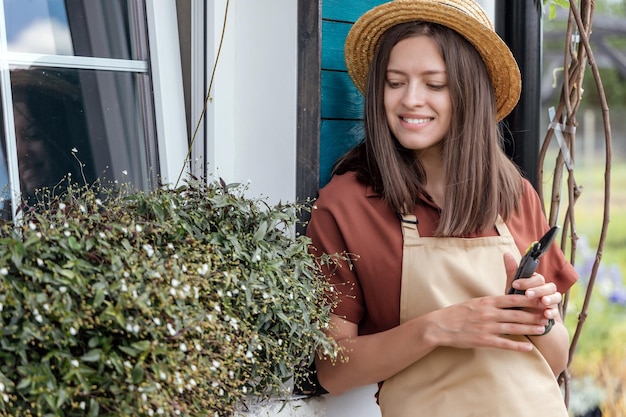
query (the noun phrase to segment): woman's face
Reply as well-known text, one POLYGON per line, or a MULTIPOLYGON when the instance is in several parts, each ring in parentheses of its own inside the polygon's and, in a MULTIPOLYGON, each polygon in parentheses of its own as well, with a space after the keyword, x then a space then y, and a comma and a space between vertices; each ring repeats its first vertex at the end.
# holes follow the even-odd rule
POLYGON ((425 36, 418 36, 405 39, 397 43, 391 51, 386 74, 384 93, 384 105, 388 124, 392 132, 403 147, 413 150, 421 154, 425 151, 437 148, 448 131, 451 118, 451 102, 445 63, 438 46, 432 38, 425 36))
POLYGON ((21 192, 25 195, 33 195, 36 189, 53 185, 61 179, 63 172, 60 166, 56 162, 60 155, 55 155, 49 147, 50 141, 37 125, 33 122, 31 114, 25 102, 15 102, 14 107, 18 162, 21 192))

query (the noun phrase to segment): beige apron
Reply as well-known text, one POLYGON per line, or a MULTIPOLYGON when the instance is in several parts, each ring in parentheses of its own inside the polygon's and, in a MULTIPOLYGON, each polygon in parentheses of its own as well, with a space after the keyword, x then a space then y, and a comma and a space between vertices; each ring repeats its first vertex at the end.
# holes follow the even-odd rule
MULTIPOLYGON (((379 402, 383 417, 548 417, 568 417, 558 384, 548 364, 536 348, 529 352, 517 352, 492 348, 463 349, 440 347, 383 383, 379 397, 379 402)), ((466 239, 452 238, 419 237, 415 215, 404 216, 402 226, 404 239, 400 315, 401 322, 475 297, 504 294, 506 290, 506 275, 503 260, 504 251, 511 252, 519 260, 521 256, 509 231, 499 217, 496 226, 499 236, 466 239)))

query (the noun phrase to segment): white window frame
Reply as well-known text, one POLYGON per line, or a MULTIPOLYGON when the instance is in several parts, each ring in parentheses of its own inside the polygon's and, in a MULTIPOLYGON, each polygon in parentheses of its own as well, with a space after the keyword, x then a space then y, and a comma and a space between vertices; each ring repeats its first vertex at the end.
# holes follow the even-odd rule
MULTIPOLYGON (((8 48, 6 37, 0 38, 0 87, 4 93, 2 105, 5 131, 7 168, 9 181, 11 185, 14 216, 21 194, 19 179, 11 83, 9 70, 12 65, 28 66, 32 65, 62 68, 88 69, 140 73, 146 73, 151 70, 157 141, 159 159, 160 179, 163 184, 174 184, 183 172, 189 170, 185 165, 188 148, 180 58, 175 0, 145 0, 150 62, 131 60, 10 52, 8 48)), ((0 31, 6 34, 6 23, 4 11, 4 0, 0 0, 0 31)))

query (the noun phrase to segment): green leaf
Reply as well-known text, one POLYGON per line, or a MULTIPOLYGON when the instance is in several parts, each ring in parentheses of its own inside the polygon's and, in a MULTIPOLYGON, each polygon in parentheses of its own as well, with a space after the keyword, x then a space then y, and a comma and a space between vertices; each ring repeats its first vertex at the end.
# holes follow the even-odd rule
POLYGON ((88 417, 98 417, 99 415, 100 406, 96 399, 91 399, 90 401, 88 417))
POLYGON ((16 387, 17 390, 23 390, 30 386, 31 382, 31 378, 27 377, 23 378, 22 378, 16 387))
POLYGON ((119 346, 119 349, 128 355, 132 357, 136 357, 139 353, 136 349, 126 346, 119 346))
POLYGON ((22 266, 23 256, 24 258, 25 250, 24 246, 21 241, 17 241, 12 245, 11 256, 12 262, 19 268, 22 266))
POLYGON ((142 382, 143 381, 145 372, 143 366, 142 367, 140 363, 133 368, 131 375, 132 380, 134 384, 138 384, 142 382))
POLYGON ((57 392, 57 400, 55 405, 56 409, 60 409, 63 405, 68 399, 69 397, 65 387, 61 387, 57 392))
POLYGON ((264 239, 267 233, 268 229, 268 223, 264 221, 259 225, 259 226, 255 233, 253 237, 254 242, 258 242, 264 239))
POLYGON ((101 289, 99 289, 97 290, 92 303, 93 307, 99 307, 103 302, 105 298, 105 292, 101 289))
POLYGON ((69 246, 72 250, 79 251, 81 250, 81 246, 75 236, 71 236, 68 238, 68 242, 69 246))
POLYGON ((143 341, 135 342, 131 344, 132 348, 138 351, 138 352, 142 352, 149 351, 151 347, 151 342, 146 340, 147 341, 143 341))
POLYGON ((93 349, 88 352, 82 356, 80 357, 81 361, 88 362, 96 362, 100 360, 101 356, 101 350, 99 349, 93 349))

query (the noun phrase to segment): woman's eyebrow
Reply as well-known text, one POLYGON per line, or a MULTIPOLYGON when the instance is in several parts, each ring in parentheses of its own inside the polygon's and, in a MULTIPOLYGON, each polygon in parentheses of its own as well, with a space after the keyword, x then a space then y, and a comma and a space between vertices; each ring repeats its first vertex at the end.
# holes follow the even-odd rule
MULTIPOLYGON (((447 75, 447 71, 445 70, 440 70, 435 69, 431 70, 427 70, 420 73, 430 75, 437 75, 441 74, 442 75, 447 75)), ((387 74, 391 73, 393 74, 406 75, 406 72, 401 70, 390 68, 386 71, 387 74)))

